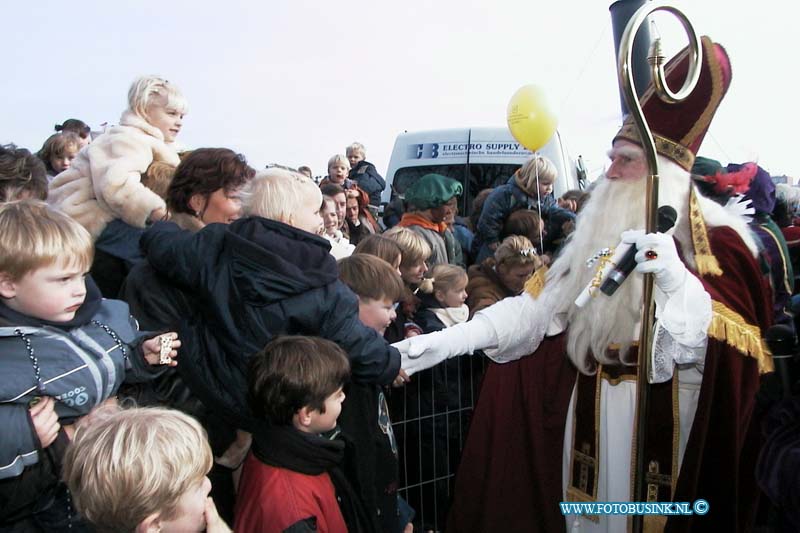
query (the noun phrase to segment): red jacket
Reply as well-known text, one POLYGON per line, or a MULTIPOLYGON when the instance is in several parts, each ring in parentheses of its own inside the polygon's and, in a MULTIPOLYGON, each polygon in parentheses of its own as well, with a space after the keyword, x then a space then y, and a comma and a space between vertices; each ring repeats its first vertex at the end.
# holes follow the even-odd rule
POLYGON ((299 473, 283 468, 275 467, 262 463, 251 453, 245 462, 237 496, 234 530, 238 533, 282 533, 294 524, 312 518, 316 520, 316 530, 320 533, 347 533, 347 528, 338 505, 334 487, 328 473, 314 476, 299 473))

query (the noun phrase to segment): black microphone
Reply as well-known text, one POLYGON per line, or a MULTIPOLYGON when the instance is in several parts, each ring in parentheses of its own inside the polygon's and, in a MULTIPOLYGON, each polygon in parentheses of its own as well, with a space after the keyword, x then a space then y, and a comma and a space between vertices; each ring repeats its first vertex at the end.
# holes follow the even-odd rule
MULTIPOLYGON (((619 287, 636 267, 635 257, 637 250, 636 245, 631 245, 616 267, 615 266, 600 288, 601 292, 609 296, 613 295, 619 287)), ((675 209, 667 204, 658 208, 657 219, 658 232, 663 233, 670 230, 675 224, 677 217, 677 213, 675 209)))

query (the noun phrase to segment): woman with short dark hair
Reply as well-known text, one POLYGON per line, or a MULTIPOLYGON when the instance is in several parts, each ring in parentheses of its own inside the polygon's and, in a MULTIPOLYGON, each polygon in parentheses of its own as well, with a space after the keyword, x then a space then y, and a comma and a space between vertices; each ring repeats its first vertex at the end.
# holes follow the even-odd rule
POLYGON ((167 206, 174 220, 178 214, 187 214, 195 217, 203 224, 218 222, 229 223, 238 218, 241 207, 238 191, 255 175, 255 170, 248 165, 244 156, 225 148, 202 148, 190 152, 181 162, 177 168, 167 192, 167 206))
MULTIPOLYGON (((241 211, 240 190, 255 174, 255 170, 248 165, 244 156, 226 148, 202 148, 189 152, 177 167, 167 192, 166 202, 172 221, 185 230, 196 232, 211 223, 229 223, 239 218, 241 211)), ((156 273, 145 260, 132 269, 121 289, 120 298, 128 302, 133 316, 138 320, 143 329, 155 331, 174 327, 187 312, 186 295, 156 273)))
MULTIPOLYGON (((197 232, 207 224, 216 223, 227 224, 239 218, 241 212, 240 189, 255 176, 255 170, 248 165, 244 156, 226 148, 200 148, 187 154, 178 166, 167 192, 166 202, 172 221, 185 230, 197 232)), ((138 320, 142 329, 152 331, 171 331, 171 327, 177 328, 183 319, 190 317, 198 304, 192 296, 157 273, 147 260, 133 267, 122 287, 119 297, 130 304, 131 314, 138 320)), ((143 406, 161 405, 178 409, 199 419, 209 434, 215 457, 223 457, 228 449, 239 450, 235 430, 207 411, 176 372, 169 371, 157 380, 127 388, 121 392, 143 406)), ((222 517, 231 522, 233 517, 233 485, 230 469, 215 464, 208 476, 213 480, 212 494, 222 517)))

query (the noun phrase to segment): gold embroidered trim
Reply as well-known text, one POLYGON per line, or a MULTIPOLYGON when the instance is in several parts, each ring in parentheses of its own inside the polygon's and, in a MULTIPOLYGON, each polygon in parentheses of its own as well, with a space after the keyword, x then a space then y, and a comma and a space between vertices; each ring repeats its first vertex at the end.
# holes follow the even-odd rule
POLYGON ((524 287, 524 291, 531 295, 534 298, 538 298, 544 288, 546 275, 548 270, 548 266, 542 266, 534 272, 534 274, 529 278, 524 287))
MULTIPOLYGON (((679 460, 680 424, 679 393, 678 371, 676 370, 673 375, 671 387, 673 426, 672 451, 671 478, 671 495, 674 497, 679 471, 679 460)), ((630 487, 630 493, 632 498, 635 492, 635 482, 637 439, 637 434, 638 416, 634 420, 634 425, 631 444, 630 487)), ((667 517, 653 515, 644 517, 643 530, 646 533, 663 532, 666 526, 667 521, 667 517)), ((631 531, 632 525, 631 517, 627 521, 628 527, 628 531, 631 531)), ((635 380, 639 378, 637 376, 633 376, 635 380)))
POLYGON ((685 170, 690 171, 695 161, 695 155, 688 148, 665 137, 654 135, 654 141, 657 152, 674 161, 685 170))
POLYGON ((723 273, 716 258, 712 253, 708 236, 706 225, 701 212, 694 187, 692 186, 690 190, 689 206, 690 210, 689 216, 691 232, 694 248, 696 265, 698 273, 702 276, 721 276, 723 273))
MULTIPOLYGON (((596 498, 593 498, 587 495, 578 489, 568 485, 567 492, 567 496, 566 500, 572 502, 592 502, 596 501, 596 498)), ((599 523, 599 515, 593 515, 581 514, 582 517, 590 520, 595 523, 599 523)))
POLYGON ((769 349, 761 336, 759 328, 746 322, 743 317, 723 304, 712 300, 712 319, 708 335, 716 340, 723 341, 743 354, 757 360, 759 373, 762 374, 774 371, 774 363, 769 349))
POLYGON ((672 457, 672 478, 671 495, 674 499, 675 490, 679 473, 678 465, 679 461, 680 431, 679 386, 679 372, 674 368, 672 382, 672 394, 673 428, 672 457))
MULTIPOLYGON (((660 135, 653 133, 654 142, 657 152, 675 162, 685 170, 690 171, 694 163, 695 156, 688 148, 660 135)), ((624 138, 639 145, 643 144, 636 125, 631 122, 625 122, 615 137, 616 138, 624 138)))
POLYGON ((667 516, 659 515, 645 515, 643 521, 643 529, 644 533, 660 533, 664 531, 667 523, 667 516))
MULTIPOLYGON (((577 415, 578 389, 578 384, 577 379, 575 387, 576 391, 575 398, 575 403, 571 407, 573 415, 572 442, 570 450, 570 456, 569 479, 567 489, 567 501, 588 502, 593 502, 597 501, 597 494, 599 483, 599 449, 600 397, 602 366, 601 364, 596 374, 594 406, 594 457, 592 457, 594 465, 594 481, 591 495, 572 485, 574 479, 573 475, 575 464, 575 456, 577 451, 575 447, 577 415)), ((599 523, 599 515, 594 515, 582 514, 582 516, 596 523, 599 523)))

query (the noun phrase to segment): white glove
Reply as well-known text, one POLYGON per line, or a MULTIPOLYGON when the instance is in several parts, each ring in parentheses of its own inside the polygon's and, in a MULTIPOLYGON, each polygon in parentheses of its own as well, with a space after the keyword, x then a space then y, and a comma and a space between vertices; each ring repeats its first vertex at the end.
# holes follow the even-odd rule
POLYGON ((401 367, 409 377, 415 373, 432 367, 449 358, 460 355, 471 354, 476 350, 490 346, 496 343, 496 336, 490 322, 484 318, 476 317, 470 321, 450 327, 440 331, 424 335, 415 336, 393 344, 401 353, 401 367))
POLYGON ((656 384, 672 378, 675 364, 703 366, 707 342, 707 333, 712 314, 711 298, 698 278, 691 274, 680 259, 672 236, 660 233, 645 234, 642 230, 623 232, 622 239, 626 242, 635 243, 638 251, 635 257, 638 272, 655 274, 656 320, 655 340, 651 354, 653 360, 649 381, 656 384))
POLYGON ((635 257, 637 263, 636 271, 642 273, 653 273, 655 278, 655 285, 666 295, 670 295, 682 287, 688 274, 688 270, 680 259, 672 236, 661 233, 646 234, 640 230, 625 231, 621 236, 622 242, 635 243, 637 250, 635 257))
POLYGON ((739 216, 745 219, 747 223, 752 222, 755 210, 752 206, 752 199, 745 199, 744 195, 738 195, 730 198, 724 207, 726 211, 736 216, 739 216))

